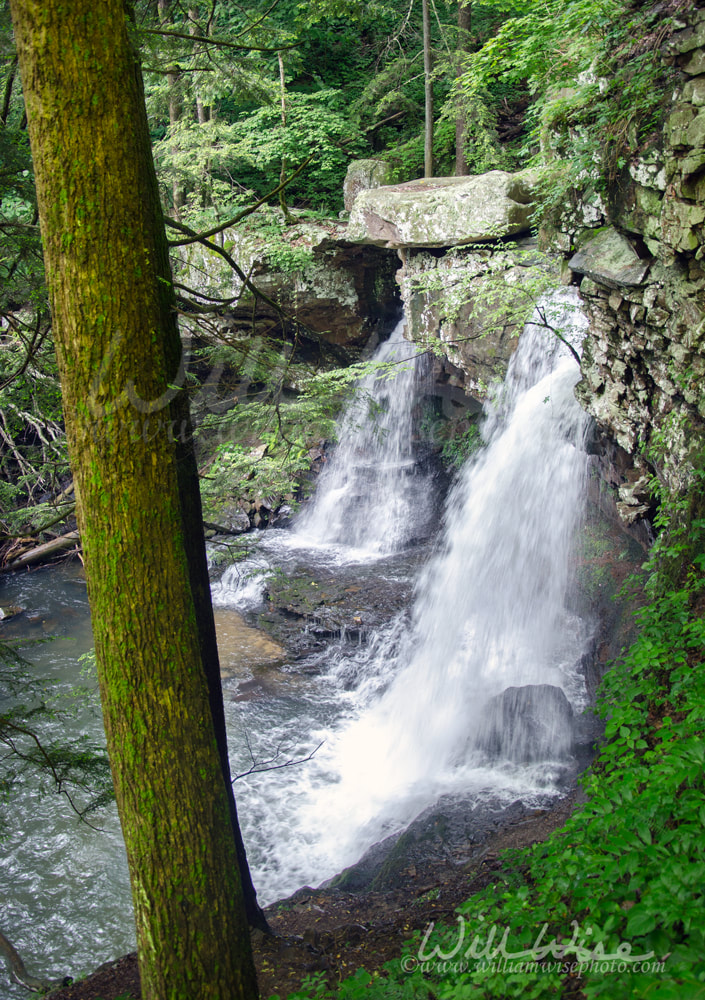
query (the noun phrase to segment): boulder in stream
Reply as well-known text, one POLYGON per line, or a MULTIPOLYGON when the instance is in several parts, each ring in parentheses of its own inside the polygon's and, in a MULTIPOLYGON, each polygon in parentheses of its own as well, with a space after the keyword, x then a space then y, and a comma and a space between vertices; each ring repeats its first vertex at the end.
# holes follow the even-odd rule
POLYGON ((24 609, 22 607, 11 605, 8 605, 0 607, 0 622, 16 616, 22 613, 24 609))
POLYGON ((557 686, 542 684, 508 688, 488 702, 484 707, 481 721, 474 735, 475 745, 493 757, 502 757, 518 763, 524 763, 565 758, 572 750, 574 721, 572 708, 564 692, 557 686))
POLYGON ((218 608, 214 612, 222 676, 238 676, 249 670, 261 667, 279 666, 287 660, 286 650, 269 636, 260 630, 248 625, 236 610, 218 608))

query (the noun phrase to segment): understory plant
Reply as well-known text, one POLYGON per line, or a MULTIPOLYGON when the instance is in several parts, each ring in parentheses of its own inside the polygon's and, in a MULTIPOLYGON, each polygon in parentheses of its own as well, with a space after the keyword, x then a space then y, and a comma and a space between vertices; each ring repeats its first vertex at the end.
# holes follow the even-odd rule
POLYGON ((614 0, 551 0, 544 4, 530 4, 520 15, 509 19, 472 59, 459 85, 466 91, 491 87, 501 80, 507 86, 528 87, 532 102, 528 114, 523 160, 540 170, 536 223, 557 222, 579 197, 608 209, 606 202, 619 195, 620 181, 632 158, 650 149, 670 107, 676 70, 663 57, 663 47, 670 34, 681 26, 678 17, 692 6, 692 0, 622 4, 614 0))

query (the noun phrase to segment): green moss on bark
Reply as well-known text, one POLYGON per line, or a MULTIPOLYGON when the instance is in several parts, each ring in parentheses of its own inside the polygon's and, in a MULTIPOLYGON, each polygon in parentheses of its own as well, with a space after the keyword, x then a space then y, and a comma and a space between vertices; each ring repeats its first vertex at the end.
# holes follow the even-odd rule
POLYGON ((126 29, 125 8, 119 0, 105 0, 100 6, 81 0, 68 5, 42 0, 13 0, 12 10, 29 119, 57 351, 95 633, 98 668, 107 735, 134 896, 143 998, 241 998, 257 996, 223 765, 215 733, 184 526, 181 464, 189 460, 170 431, 175 414, 187 420, 187 407, 170 388, 178 366, 178 341, 167 249, 150 149, 139 66, 126 29), (153 422, 154 434, 134 434, 166 400, 165 420, 153 422))

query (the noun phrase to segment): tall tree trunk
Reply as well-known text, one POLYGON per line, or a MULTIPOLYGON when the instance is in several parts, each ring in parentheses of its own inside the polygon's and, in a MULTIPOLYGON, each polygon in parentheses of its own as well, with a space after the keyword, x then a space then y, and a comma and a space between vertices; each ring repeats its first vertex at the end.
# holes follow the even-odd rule
MULTIPOLYGON (((204 124, 210 121, 211 112, 210 106, 204 103, 198 92, 195 99, 197 119, 200 124, 204 124)), ((199 18, 197 10, 194 8, 189 10, 189 34, 196 35, 202 34, 199 28, 199 18)), ((203 49, 197 41, 194 45, 194 54, 199 55, 203 49)), ((206 32, 210 35, 210 26, 206 26, 206 32)))
MULTIPOLYGON (((175 64, 167 68, 166 75, 168 87, 168 106, 170 127, 174 128, 180 121, 183 113, 183 103, 180 91, 181 68, 175 64)), ((185 192, 182 184, 176 176, 172 183, 172 198, 174 215, 177 219, 181 218, 181 210, 185 203, 185 192)), ((170 23, 171 0, 158 0, 158 8, 161 24, 166 28, 170 23)))
POLYGON ((0 123, 4 128, 7 124, 14 82, 18 64, 16 55, 10 64, 6 81, 3 90, 2 103, 0 109, 0 123))
POLYGON ((423 42, 424 68, 425 116, 424 139, 424 176, 428 178, 433 177, 433 96, 431 36, 429 0, 422 0, 423 42))
MULTIPOLYGON (((235 841, 247 920, 249 924, 269 934, 270 929, 265 916, 257 901, 256 891, 252 880, 238 819, 236 802, 232 786, 219 659, 206 553, 198 470, 194 451, 188 400, 185 393, 176 394, 170 405, 171 425, 175 431, 179 490, 185 547, 198 628, 200 651, 208 687, 209 701, 228 804, 231 825, 235 841)), ((173 342, 169 368, 173 371, 179 370, 181 342, 173 342)))
MULTIPOLYGON (((286 92, 284 64, 282 53, 277 53, 278 58, 280 89, 280 106, 282 130, 286 130, 287 120, 286 92)), ((283 187, 279 193, 279 204, 284 216, 284 221, 288 224, 295 222, 289 211, 286 199, 286 191, 283 187)), ((286 179, 287 173, 287 164, 286 157, 284 155, 282 159, 280 173, 280 184, 283 184, 286 179)))
POLYGON ((189 521, 198 504, 189 494, 193 472, 187 404, 182 391, 174 393, 179 349, 169 262, 151 153, 139 63, 128 38, 123 0, 12 0, 11 6, 28 114, 56 344, 92 613, 105 726, 132 885, 144 1000, 251 1000, 257 993, 222 758, 213 725, 213 686, 206 683, 204 639, 198 625, 206 598, 198 589, 189 521))
POLYGON ((458 79, 463 73, 464 54, 469 51, 469 33, 471 29, 472 15, 472 4, 470 0, 465 3, 459 0, 457 23, 458 29, 457 52, 456 88, 457 102, 456 125, 456 161, 455 172, 456 176, 465 176, 469 173, 466 152, 466 116, 461 97, 458 79))

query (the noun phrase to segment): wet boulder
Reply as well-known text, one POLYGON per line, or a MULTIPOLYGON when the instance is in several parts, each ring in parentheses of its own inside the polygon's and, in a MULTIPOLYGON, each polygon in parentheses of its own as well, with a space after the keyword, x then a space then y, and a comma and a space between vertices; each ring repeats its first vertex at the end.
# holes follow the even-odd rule
POLYGON ((8 605, 0 607, 0 622, 14 617, 22 613, 24 609, 22 607, 11 605, 8 605))
POLYGON ((574 720, 573 711, 565 694, 559 687, 543 684, 509 688, 490 700, 484 707, 481 721, 474 735, 474 744, 493 758, 505 758, 518 763, 524 763, 565 758, 572 751, 574 720))

